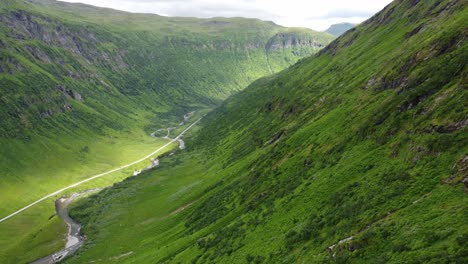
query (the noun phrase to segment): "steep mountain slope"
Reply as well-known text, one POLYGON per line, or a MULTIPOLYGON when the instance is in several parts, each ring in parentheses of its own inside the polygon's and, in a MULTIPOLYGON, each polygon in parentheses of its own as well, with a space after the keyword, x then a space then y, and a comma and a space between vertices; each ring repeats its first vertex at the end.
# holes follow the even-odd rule
POLYGON ((187 142, 190 151, 163 160, 161 168, 121 183, 75 205, 71 215, 84 224, 83 230, 88 239, 82 251, 66 263, 100 262, 109 263, 117 260, 121 263, 363 263, 466 263, 468 259, 467 189, 466 182, 468 154, 466 64, 468 53, 466 20, 468 13, 466 1, 442 0, 397 0, 366 22, 341 37, 312 58, 304 60, 277 75, 261 79, 226 102, 206 118, 196 136, 187 142))
MULTIPOLYGON (((1 173, 0 194, 0 219, 47 194, 77 181, 138 159, 162 145, 165 141, 148 137, 150 132, 181 122, 180 117, 186 112, 213 108, 228 96, 242 89, 259 77, 276 72, 317 51, 334 39, 330 35, 303 29, 291 29, 255 19, 231 18, 196 19, 188 18, 170 18, 146 14, 133 14, 83 5, 44 0, 1 0, 0 5, 0 166, 1 173)), ((48 203, 48 210, 38 210, 38 214, 19 221, 15 227, 1 223, 0 234, 21 234, 21 238, 8 235, 0 236, 0 249, 24 239, 31 233, 25 229, 32 226, 38 233, 47 223, 47 219, 53 212, 53 203, 48 203)))
POLYGON ((329 27, 325 32, 326 32, 337 37, 341 36, 343 34, 349 30, 356 26, 356 24, 348 23, 341 23, 337 24, 334 24, 329 27))

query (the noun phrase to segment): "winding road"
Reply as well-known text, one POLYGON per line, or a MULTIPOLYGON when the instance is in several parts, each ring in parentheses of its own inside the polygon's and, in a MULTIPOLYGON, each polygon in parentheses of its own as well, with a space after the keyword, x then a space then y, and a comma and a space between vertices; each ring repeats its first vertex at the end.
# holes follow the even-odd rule
POLYGON ((150 158, 161 151, 168 146, 173 143, 177 141, 188 131, 199 122, 203 118, 200 118, 194 122, 187 128, 183 131, 176 137, 172 139, 166 144, 148 155, 138 160, 128 164, 100 174, 92 176, 84 180, 78 182, 47 195, 40 199, 24 207, 1 219, 0 218, 0 223, 5 221, 15 216, 41 202, 45 200, 53 197, 67 190, 78 186, 82 184, 102 177, 107 175, 124 169, 139 163, 150 158))

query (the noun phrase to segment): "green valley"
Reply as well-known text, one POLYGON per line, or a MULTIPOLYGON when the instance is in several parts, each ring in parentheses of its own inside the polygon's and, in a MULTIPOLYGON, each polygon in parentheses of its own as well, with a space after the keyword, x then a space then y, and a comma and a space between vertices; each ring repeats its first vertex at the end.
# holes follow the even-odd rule
MULTIPOLYGON (((147 14, 133 14, 114 10, 47 0, 5 0, 0 3, 0 201, 0 219, 48 194, 96 174, 105 172, 142 158, 165 144, 168 140, 149 137, 156 130, 177 125, 186 112, 196 111, 196 118, 219 105, 227 97, 241 90, 257 78, 277 72, 318 51, 334 39, 331 35, 300 28, 286 28, 267 21, 239 18, 215 18, 211 19, 173 18, 147 14)), ((25 262, 53 252, 62 247, 65 226, 54 218, 53 197, 0 224, 0 262, 12 263, 25 262)), ((148 161, 142 163, 68 191, 68 193, 88 188, 105 187, 132 175, 133 170, 148 166, 148 161)), ((175 142, 167 151, 176 147, 175 142)))
POLYGON ((83 223, 83 232, 89 237, 83 249, 65 263, 111 263, 117 259, 119 263, 452 263, 465 263, 468 258, 466 247, 468 241, 466 180, 467 170, 467 116, 466 63, 467 59, 466 26, 467 9, 465 1, 418 1, 403 0, 394 2, 372 18, 332 43, 317 55, 302 61, 278 74, 258 80, 245 90, 230 98, 202 121, 199 131, 192 134, 187 152, 163 160, 161 168, 124 182, 73 205, 72 216, 83 223))
MULTIPOLYGON (((133 171, 148 165, 146 161, 66 192, 103 188, 100 192, 76 200, 70 206, 70 216, 82 225, 84 245, 64 263, 468 263, 468 147, 467 36, 468 2, 461 0, 396 0, 372 17, 334 40, 331 35, 300 28, 287 28, 261 20, 238 18, 199 19, 127 13, 108 9, 44 0, 6 1, 0 3, 0 134, 0 177, 0 216, 6 215, 45 195, 78 181, 140 159, 169 141, 163 138, 168 127, 178 127, 169 133, 174 138, 196 120, 202 120, 184 134, 186 149, 178 152, 175 142, 160 152, 160 165, 131 178, 133 171), (192 111, 196 114, 178 128, 184 114, 192 111)), ((62 249, 67 227, 54 215, 53 202, 60 194, 0 224, 0 258, 2 263, 26 263, 62 249)))

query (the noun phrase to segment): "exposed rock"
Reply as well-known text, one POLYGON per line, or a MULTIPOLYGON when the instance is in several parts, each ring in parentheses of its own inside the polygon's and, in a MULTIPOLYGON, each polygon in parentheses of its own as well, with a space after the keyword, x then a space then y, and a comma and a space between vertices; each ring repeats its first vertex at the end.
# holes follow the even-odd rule
POLYGON ((468 119, 459 122, 450 124, 445 126, 438 126, 434 128, 435 131, 439 133, 452 133, 462 129, 468 126, 468 119))
POLYGON ((82 77, 79 73, 73 72, 69 72, 68 76, 74 79, 82 79, 82 77))
POLYGON ((423 94, 410 99, 402 104, 399 108, 400 112, 408 111, 409 110, 413 109, 421 103, 423 102, 433 94, 437 91, 433 90, 430 90, 432 91, 428 91, 423 94))
POLYGON ((352 34, 347 34, 343 37, 349 37, 343 42, 342 47, 347 47, 352 45, 357 38, 358 40, 358 38, 360 34, 360 32, 356 31, 352 34))
POLYGON ((54 114, 54 112, 50 109, 46 110, 46 111, 41 113, 40 116, 42 118, 48 118, 53 116, 54 114))
POLYGON ((33 57, 43 62, 47 63, 51 63, 52 61, 50 57, 46 54, 42 50, 35 47, 29 46, 26 47, 26 48, 33 57))
POLYGON ((443 181, 445 184, 449 184, 454 186, 459 184, 463 184, 465 193, 467 193, 468 195, 468 156, 465 156, 465 157, 456 163, 452 168, 452 172, 450 176, 445 180, 443 181))
POLYGON ((82 96, 78 93, 74 91, 70 90, 68 91, 70 96, 74 99, 80 101, 82 101, 82 96))
POLYGON ((20 62, 15 58, 6 56, 5 58, 4 56, 0 62, 0 72, 3 72, 11 74, 15 74, 16 72, 20 72, 24 71, 24 69, 20 62))
POLYGON ((419 0, 411 0, 411 4, 413 7, 419 3, 421 1, 419 0))
POLYGON ((452 133, 460 130, 463 129, 467 126, 468 126, 468 119, 466 120, 461 121, 454 123, 453 123, 446 125, 431 125, 423 130, 423 132, 428 133, 442 133, 440 134, 448 133, 452 133))
POLYGON ((265 112, 272 112, 273 110, 273 104, 272 102, 269 102, 265 105, 264 109, 265 107, 265 112))
POLYGON ((67 103, 65 103, 63 107, 64 110, 67 111, 71 111, 72 109, 71 105, 67 103))
POLYGON ((67 89, 65 87, 61 85, 56 85, 56 89, 57 89, 62 92, 66 92, 67 89))
POLYGON ((442 12, 439 13, 439 16, 444 16, 451 12, 455 10, 455 8, 454 8, 456 5, 460 0, 451 0, 451 2, 450 0, 444 8, 443 8, 442 12))
POLYGON ((77 92, 67 88, 61 85, 57 85, 56 88, 65 95, 70 97, 75 100, 82 101, 82 96, 78 93, 77 92))
POLYGON ((417 146, 415 150, 416 152, 423 153, 428 151, 426 150, 422 147, 421 146, 417 146))
MULTIPOLYGON (((350 237, 349 237, 345 239, 339 241, 339 242, 328 247, 327 246, 327 251, 332 252, 337 249, 336 248, 336 247, 348 242, 350 242, 354 237, 352 236, 350 237)), ((339 251, 339 248, 338 249, 339 251)))
POLYGON ((399 87, 403 88, 407 87, 408 83, 408 78, 405 76, 401 76, 403 77, 396 78, 389 76, 385 76, 380 82, 380 83, 376 88, 376 90, 385 90, 394 89, 399 87))
POLYGON ((422 24, 420 25, 411 31, 405 34, 405 38, 409 38, 417 34, 423 30, 424 28, 424 24, 422 24))
POLYGON ((283 113, 281 117, 281 120, 286 120, 288 117, 296 115, 299 111, 299 107, 298 105, 294 105, 290 107, 284 112, 283 113))
POLYGON ((464 184, 464 189, 465 193, 468 193, 468 176, 466 176, 462 181, 464 184))
POLYGON ((279 33, 274 36, 270 39, 266 45, 266 50, 270 52, 271 51, 286 49, 299 46, 308 47, 319 48, 323 48, 324 45, 315 40, 311 39, 301 39, 297 33, 291 33, 279 33))
MULTIPOLYGON (((48 45, 61 48, 79 56, 89 63, 101 63, 102 57, 104 53, 95 47, 103 40, 98 39, 96 35, 85 27, 78 28, 68 27, 58 22, 42 16, 36 15, 32 15, 25 11, 19 10, 0 16, 0 22, 11 30, 6 33, 19 40, 25 40, 36 39, 41 41, 48 45)), ((63 63, 63 61, 56 61, 45 53, 41 48, 33 48, 29 47, 28 50, 35 58, 48 63, 63 63)), ((107 64, 118 69, 126 68, 127 66, 120 54, 108 55, 107 64)), ((58 57, 56 60, 60 60, 58 57)))
POLYGON ((395 7, 393 7, 389 5, 385 9, 381 11, 376 15, 370 19, 365 22, 365 24, 371 24, 375 23, 376 27, 378 25, 385 24, 389 23, 391 21, 391 17, 395 10, 395 7))
POLYGON ((270 145, 275 143, 279 141, 282 136, 283 136, 285 132, 286 131, 282 130, 278 132, 273 135, 270 139, 270 140, 265 143, 265 145, 270 145))
POLYGON ((468 193, 468 156, 465 156, 458 164, 456 173, 457 173, 464 176, 464 177, 461 181, 464 185, 465 194, 466 193, 468 193))
POLYGON ((377 83, 379 83, 381 80, 376 77, 374 77, 369 80, 364 88, 364 89, 368 90, 367 89, 374 87, 377 83))

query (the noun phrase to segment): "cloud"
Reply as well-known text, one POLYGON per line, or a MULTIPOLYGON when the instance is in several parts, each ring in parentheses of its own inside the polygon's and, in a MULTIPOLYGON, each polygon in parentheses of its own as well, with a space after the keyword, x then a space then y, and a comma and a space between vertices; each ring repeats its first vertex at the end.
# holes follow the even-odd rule
POLYGON ((325 16, 321 17, 323 18, 343 18, 362 17, 371 17, 375 12, 368 10, 361 10, 343 9, 337 9, 329 11, 325 16))
POLYGON ((392 1, 390 0, 289 0, 287 1, 281 0, 61 0, 68 2, 79 2, 92 5, 117 9, 131 12, 146 13, 153 13, 161 15, 170 16, 199 17, 203 18, 214 17, 247 17, 273 21, 280 25, 308 27, 318 30, 324 30, 333 23, 346 22, 358 23, 373 15, 392 1))

